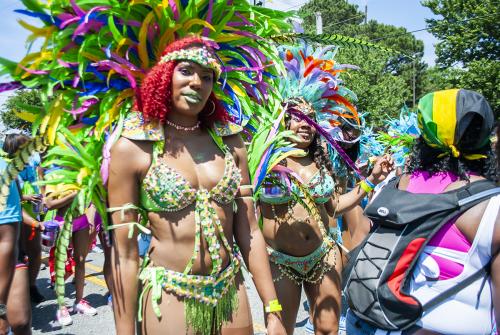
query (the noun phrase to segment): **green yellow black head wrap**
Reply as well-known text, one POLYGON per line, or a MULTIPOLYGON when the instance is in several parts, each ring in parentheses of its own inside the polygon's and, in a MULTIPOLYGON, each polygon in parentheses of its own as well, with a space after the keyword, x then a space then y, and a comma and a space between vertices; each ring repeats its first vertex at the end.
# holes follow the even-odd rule
POLYGON ((481 95, 472 91, 460 89, 450 89, 427 94, 420 99, 418 107, 419 111, 418 117, 419 127, 422 131, 422 136, 428 146, 443 151, 443 155, 450 154, 456 158, 461 156, 467 159, 472 160, 484 158, 487 156, 475 153, 480 149, 489 144, 489 138, 494 126, 494 115, 486 99, 481 95), (472 120, 478 118, 481 120, 480 125, 473 139, 468 139, 466 144, 461 141, 472 120))

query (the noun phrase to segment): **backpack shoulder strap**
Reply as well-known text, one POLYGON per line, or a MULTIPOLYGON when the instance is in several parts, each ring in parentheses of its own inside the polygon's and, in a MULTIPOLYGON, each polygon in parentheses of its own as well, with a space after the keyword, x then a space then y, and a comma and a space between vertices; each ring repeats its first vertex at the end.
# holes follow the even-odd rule
POLYGON ((500 187, 496 187, 491 189, 485 190, 467 197, 462 199, 458 199, 458 205, 461 207, 472 202, 477 202, 475 201, 486 199, 498 194, 500 194, 500 187))

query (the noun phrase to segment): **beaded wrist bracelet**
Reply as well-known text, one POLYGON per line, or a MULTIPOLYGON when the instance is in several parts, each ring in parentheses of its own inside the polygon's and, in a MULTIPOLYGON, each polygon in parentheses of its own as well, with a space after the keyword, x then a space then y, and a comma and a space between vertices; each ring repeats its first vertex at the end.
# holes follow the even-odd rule
POLYGON ((271 313, 278 312, 282 311, 282 307, 278 300, 276 299, 269 301, 268 307, 267 305, 265 308, 265 312, 267 313, 271 313))
POLYGON ((366 182, 366 179, 363 180, 358 183, 358 184, 362 190, 366 192, 368 195, 372 190, 373 192, 373 188, 366 182))

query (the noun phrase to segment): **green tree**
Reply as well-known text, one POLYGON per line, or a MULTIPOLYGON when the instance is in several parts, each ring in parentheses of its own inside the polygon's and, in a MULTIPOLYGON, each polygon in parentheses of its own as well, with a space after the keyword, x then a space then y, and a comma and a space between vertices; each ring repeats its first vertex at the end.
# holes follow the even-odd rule
POLYGON ((0 109, 0 118, 5 127, 9 129, 24 129, 29 130, 32 124, 19 118, 15 113, 21 111, 20 106, 24 105, 37 106, 41 107, 42 104, 40 96, 39 91, 35 90, 21 90, 16 92, 5 101, 4 105, 0 109))
POLYGON ((500 74, 500 13, 497 0, 425 0, 421 3, 431 9, 434 14, 443 17, 427 20, 431 33, 440 40, 436 45, 437 69, 433 69, 428 75, 427 84, 431 83, 429 88, 465 88, 480 92, 487 98, 494 110, 498 112, 500 108, 500 99, 498 93, 500 86, 499 82, 500 74))
POLYGON ((499 4, 498 0, 425 0, 421 3, 430 9, 436 15, 443 18, 434 18, 426 20, 428 24, 430 32, 440 40, 436 47, 437 63, 444 66, 451 66, 458 63, 466 67, 471 62, 481 60, 499 61, 500 57, 500 17, 499 4))
POLYGON ((350 4, 344 0, 311 0, 300 9, 298 13, 302 18, 305 31, 309 33, 315 33, 315 12, 321 12, 323 19, 323 29, 324 33, 340 34, 370 41, 390 48, 399 52, 391 55, 373 50, 369 51, 341 48, 337 57, 338 62, 356 65, 360 67, 360 71, 351 71, 342 77, 348 87, 354 90, 358 96, 357 106, 360 111, 369 113, 367 119, 370 124, 381 127, 384 118, 388 115, 393 117, 397 116, 401 107, 405 104, 411 105, 413 80, 416 79, 416 94, 418 98, 423 92, 422 79, 427 66, 422 60, 423 52, 423 42, 417 39, 404 28, 384 24, 371 20, 364 25, 364 15, 356 5, 350 4))

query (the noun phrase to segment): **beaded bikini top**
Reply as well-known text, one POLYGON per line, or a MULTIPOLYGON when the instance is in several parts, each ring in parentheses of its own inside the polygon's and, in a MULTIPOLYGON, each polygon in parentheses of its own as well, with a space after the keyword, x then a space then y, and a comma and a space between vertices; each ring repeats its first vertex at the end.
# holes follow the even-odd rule
POLYGON ((224 146, 225 160, 225 168, 224 173, 218 184, 209 191, 205 189, 195 189, 190 184, 179 172, 165 164, 159 156, 163 151, 163 142, 155 142, 153 150, 153 161, 142 183, 140 195, 142 207, 148 211, 160 212, 163 211, 171 212, 181 210, 196 202, 199 203, 204 201, 204 199, 211 199, 222 205, 228 204, 233 201, 240 185, 241 179, 241 174, 234 161, 232 154, 224 146))
MULTIPOLYGON (((292 201, 294 194, 301 198, 305 197, 303 193, 296 184, 296 182, 290 181, 283 181, 279 178, 275 178, 275 176, 270 176, 270 182, 267 186, 265 185, 259 195, 260 200, 266 203, 275 204, 283 204, 292 201)), ((327 168, 320 168, 313 176, 308 183, 304 184, 305 187, 316 203, 322 204, 328 202, 334 193, 335 187, 335 183, 333 179, 326 169, 327 168)))

